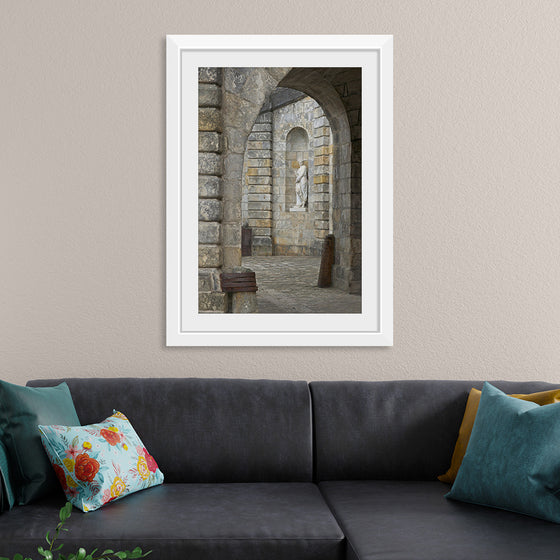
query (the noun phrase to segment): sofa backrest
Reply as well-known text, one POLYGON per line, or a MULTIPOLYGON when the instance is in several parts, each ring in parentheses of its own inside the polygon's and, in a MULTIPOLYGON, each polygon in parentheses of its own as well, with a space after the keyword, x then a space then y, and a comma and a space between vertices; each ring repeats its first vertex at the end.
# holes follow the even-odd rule
MULTIPOLYGON (((314 422, 316 480, 356 480, 379 479, 412 480, 433 480, 448 469, 471 387, 482 388, 482 382, 421 380, 416 381, 358 382, 314 382, 310 383, 314 422)), ((491 383, 507 393, 528 393, 559 388, 555 385, 541 382, 507 382, 497 381, 491 383)))
POLYGON ((168 482, 245 482, 312 481, 312 434, 310 396, 307 383, 302 381, 242 380, 237 379, 143 378, 71 378, 29 381, 30 386, 52 386, 64 381, 68 383, 81 425, 96 423, 111 415, 114 408, 127 416, 148 450, 157 461, 168 482))

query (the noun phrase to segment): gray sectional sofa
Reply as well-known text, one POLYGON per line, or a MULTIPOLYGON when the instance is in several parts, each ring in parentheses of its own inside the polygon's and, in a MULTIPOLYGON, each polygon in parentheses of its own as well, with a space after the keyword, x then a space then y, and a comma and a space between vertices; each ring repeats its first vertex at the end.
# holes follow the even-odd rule
MULTIPOLYGON (((560 547, 560 528, 555 524, 509 512, 447 500, 443 496, 450 488, 435 478, 447 470, 471 386, 481 388, 481 382, 451 381, 332 382, 206 379, 82 379, 32 380, 28 386, 50 386, 67 381, 81 424, 97 423, 116 409, 126 414, 165 476, 165 484, 133 494, 86 515, 74 509, 65 541, 69 552, 73 543, 89 548, 110 546, 124 549, 138 546, 152 551, 152 560, 444 560, 557 558, 560 547)), ((0 557, 19 552, 31 556, 56 521, 58 510, 65 502, 62 492, 29 505, 16 507, 0 516, 0 557)), ((525 393, 552 389, 548 383, 492 382, 506 392, 525 393)))

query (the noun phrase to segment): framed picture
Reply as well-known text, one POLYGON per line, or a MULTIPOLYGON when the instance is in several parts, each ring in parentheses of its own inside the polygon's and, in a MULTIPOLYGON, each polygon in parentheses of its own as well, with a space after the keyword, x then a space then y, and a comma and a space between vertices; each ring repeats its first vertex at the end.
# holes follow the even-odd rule
POLYGON ((392 258, 393 76, 392 35, 168 35, 167 48, 167 346, 391 346, 393 338, 392 258))

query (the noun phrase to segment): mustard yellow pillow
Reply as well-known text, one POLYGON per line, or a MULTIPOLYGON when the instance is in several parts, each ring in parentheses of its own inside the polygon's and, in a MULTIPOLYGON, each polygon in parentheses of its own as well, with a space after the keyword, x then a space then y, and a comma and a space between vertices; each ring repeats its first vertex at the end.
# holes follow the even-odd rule
MULTIPOLYGON (((468 445, 479 404, 482 391, 472 388, 469 395, 466 406, 458 437, 451 460, 451 465, 445 474, 438 476, 438 480, 447 483, 453 483, 460 467, 468 445)), ((539 405, 545 405, 560 402, 560 389, 552 390, 528 394, 512 394, 510 396, 520 399, 533 402, 539 405)))

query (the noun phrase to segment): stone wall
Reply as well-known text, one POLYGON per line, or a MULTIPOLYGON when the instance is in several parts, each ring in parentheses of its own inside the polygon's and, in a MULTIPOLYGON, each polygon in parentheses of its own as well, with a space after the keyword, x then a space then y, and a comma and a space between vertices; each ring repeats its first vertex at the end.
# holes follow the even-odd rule
POLYGON ((253 255, 320 255, 324 237, 329 233, 332 183, 331 174, 332 136, 328 120, 320 106, 313 98, 295 91, 296 101, 285 101, 286 94, 282 91, 279 106, 275 105, 275 96, 271 95, 271 102, 259 116, 249 137, 244 167, 243 222, 253 228, 253 255), (297 168, 302 160, 308 168, 308 200, 305 208, 296 208, 295 180, 297 168))
POLYGON ((222 228, 223 205, 222 198, 222 114, 221 110, 222 100, 222 70, 218 68, 199 68, 199 94, 198 101, 199 109, 198 156, 199 160, 198 179, 199 211, 198 233, 199 285, 199 312, 226 312, 226 296, 220 290, 219 275, 223 263, 222 228))

